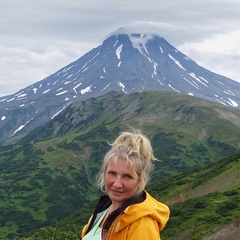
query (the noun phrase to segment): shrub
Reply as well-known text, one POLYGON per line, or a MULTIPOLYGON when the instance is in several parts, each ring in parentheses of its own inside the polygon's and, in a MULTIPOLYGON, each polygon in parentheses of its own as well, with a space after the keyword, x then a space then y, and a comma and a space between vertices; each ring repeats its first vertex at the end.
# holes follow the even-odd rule
POLYGON ((229 210, 232 210, 238 207, 236 203, 232 201, 227 201, 220 203, 217 207, 216 212, 221 215, 223 216, 226 215, 229 210))

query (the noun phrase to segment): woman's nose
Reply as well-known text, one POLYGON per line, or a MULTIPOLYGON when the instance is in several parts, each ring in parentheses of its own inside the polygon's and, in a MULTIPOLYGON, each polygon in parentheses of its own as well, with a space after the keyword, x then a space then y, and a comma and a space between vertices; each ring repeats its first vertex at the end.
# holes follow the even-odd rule
POLYGON ((113 185, 114 187, 118 188, 122 187, 122 183, 120 178, 118 177, 117 177, 114 182, 113 185))

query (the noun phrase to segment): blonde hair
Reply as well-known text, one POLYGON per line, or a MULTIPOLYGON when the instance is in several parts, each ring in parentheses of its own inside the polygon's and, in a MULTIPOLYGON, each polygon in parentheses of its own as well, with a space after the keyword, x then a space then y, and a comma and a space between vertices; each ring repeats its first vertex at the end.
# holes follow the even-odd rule
POLYGON ((129 164, 136 173, 140 181, 139 187, 136 193, 136 195, 144 190, 145 186, 149 179, 149 174, 153 168, 153 164, 152 161, 157 160, 154 155, 152 147, 150 142, 148 138, 139 131, 135 130, 135 132, 122 132, 115 140, 111 145, 111 149, 107 152, 103 160, 102 166, 98 176, 98 186, 101 188, 102 192, 105 185, 104 178, 110 159, 116 161, 120 158, 125 160, 127 164, 129 164))

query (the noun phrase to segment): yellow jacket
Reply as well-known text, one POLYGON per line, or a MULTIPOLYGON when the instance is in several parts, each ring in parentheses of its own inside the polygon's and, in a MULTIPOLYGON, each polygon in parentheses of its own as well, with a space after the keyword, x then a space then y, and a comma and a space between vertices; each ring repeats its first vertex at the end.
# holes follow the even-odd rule
MULTIPOLYGON (((145 200, 139 203, 133 204, 125 208, 115 219, 112 223, 107 233, 106 240, 160 240, 160 232, 166 224, 169 218, 170 212, 168 207, 164 204, 159 202, 146 192, 145 191, 146 196, 145 200)), ((84 228, 82 232, 82 237, 85 235, 92 219, 92 216, 88 223, 84 228)))

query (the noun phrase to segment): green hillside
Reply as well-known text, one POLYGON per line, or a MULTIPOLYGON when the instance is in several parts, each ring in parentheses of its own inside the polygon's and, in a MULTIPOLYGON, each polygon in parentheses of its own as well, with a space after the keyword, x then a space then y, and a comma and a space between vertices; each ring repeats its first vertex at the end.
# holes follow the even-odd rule
MULTIPOLYGON (((72 105, 50 122, 39 128, 34 130, 19 142, 21 144, 46 140, 50 138, 57 138, 62 137, 62 146, 73 149, 80 147, 82 151, 89 149, 96 151, 101 155, 105 152, 99 149, 98 142, 101 141, 100 147, 105 146, 106 141, 110 141, 121 131, 127 130, 132 127, 140 129, 150 137, 152 141, 156 156, 164 161, 155 168, 160 170, 155 172, 153 179, 163 178, 171 176, 175 174, 206 165, 235 153, 239 150, 240 142, 240 112, 222 105, 210 102, 187 95, 165 92, 150 92, 136 93, 128 95, 114 92, 97 98, 90 99, 80 103, 72 105), (91 142, 89 147, 87 142, 91 142)), ((57 155, 54 151, 53 155, 57 155)))
MULTIPOLYGON (((240 153, 239 153, 204 168, 184 173, 168 179, 158 181, 147 186, 147 190, 155 197, 159 200, 169 205, 171 212, 171 217, 166 227, 162 232, 162 240, 186 239, 191 240, 197 239, 199 240, 204 237, 213 235, 222 229, 234 225, 232 232, 228 231, 226 235, 221 235, 220 240, 230 239, 229 235, 235 233, 239 238, 240 232, 238 227, 240 222, 240 153)), ((75 234, 87 221, 94 207, 95 201, 83 209, 81 209, 73 215, 65 219, 54 226, 59 231, 68 231, 71 226, 75 226, 75 234)), ((237 240, 238 238, 230 238, 237 240)))
MULTIPOLYGON (((156 92, 148 92, 126 95, 117 93, 113 93, 94 99, 72 105, 50 122, 32 132, 15 145, 4 146, 0 147, 0 206, 1 210, 0 219, 0 232, 2 236, 7 236, 11 238, 15 235, 21 236, 38 228, 51 225, 74 213, 79 209, 86 206, 99 195, 95 187, 95 175, 98 171, 102 159, 109 147, 107 143, 112 141, 121 131, 128 130, 132 127, 139 128, 151 139, 156 157, 162 161, 156 164, 150 183, 154 184, 185 172, 199 169, 212 163, 217 163, 219 160, 239 152, 240 140, 240 112, 221 105, 192 97, 179 94, 156 92)), ((172 196, 168 194, 160 197, 165 201, 172 203, 179 192, 179 188, 175 186, 172 196)), ((152 185, 152 192, 158 194, 152 185)))
MULTIPOLYGON (((155 183, 149 186, 149 191, 156 197, 161 199, 171 207, 171 218, 166 228, 163 233, 163 239, 174 239, 178 236, 186 237, 181 239, 187 239, 191 240, 196 239, 201 239, 205 236, 209 236, 232 224, 236 227, 236 233, 238 230, 238 237, 240 237, 240 233, 238 227, 237 227, 240 220, 240 153, 237 154, 201 169, 178 175, 170 179, 166 179, 160 182, 155 183)), ((230 239, 228 231, 228 235, 222 235, 217 239, 230 239)), ((230 238, 234 240, 239 238, 230 238)))
MULTIPOLYGON (((239 239, 240 234, 239 227, 240 220, 239 216, 240 212, 240 153, 239 153, 204 168, 184 173, 168 179, 158 181, 147 186, 147 191, 163 202, 169 205, 171 212, 171 216, 169 221, 162 233, 162 240, 168 240, 183 239, 192 240, 196 239, 200 240, 211 236, 211 239, 218 239, 225 240, 230 239, 235 240, 239 239), (217 236, 220 238, 215 238, 217 236)), ((96 201, 93 201, 87 205, 68 217, 49 227, 36 231, 31 237, 25 238, 19 238, 28 240, 39 239, 78 239, 82 228, 86 223, 94 208, 96 201)))

